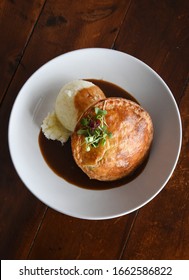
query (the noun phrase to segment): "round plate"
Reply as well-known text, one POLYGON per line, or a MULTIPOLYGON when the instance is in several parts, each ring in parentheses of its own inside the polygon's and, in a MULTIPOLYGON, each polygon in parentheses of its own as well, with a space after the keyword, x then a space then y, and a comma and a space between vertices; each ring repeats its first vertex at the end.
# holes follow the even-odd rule
POLYGON ((105 219, 117 217, 132 212, 144 205, 157 195, 165 185, 169 179, 176 165, 180 153, 182 132, 181 121, 177 105, 171 92, 163 80, 149 67, 139 60, 127 54, 115 50, 94 48, 73 51, 59 56, 45 64, 32 75, 24 85, 20 91, 14 104, 11 115, 9 125, 9 146, 12 159, 16 169, 23 182, 34 195, 43 202, 54 209, 65 214, 76 217, 86 219, 105 219), (39 148, 38 139, 41 124, 44 118, 53 108, 56 97, 63 85, 72 80, 79 79, 103 79, 118 85, 131 93, 150 114, 154 125, 154 138, 148 162, 145 168, 141 174, 128 184, 118 187, 106 190, 93 190, 83 189, 69 183, 58 176, 50 169, 44 160, 39 148))

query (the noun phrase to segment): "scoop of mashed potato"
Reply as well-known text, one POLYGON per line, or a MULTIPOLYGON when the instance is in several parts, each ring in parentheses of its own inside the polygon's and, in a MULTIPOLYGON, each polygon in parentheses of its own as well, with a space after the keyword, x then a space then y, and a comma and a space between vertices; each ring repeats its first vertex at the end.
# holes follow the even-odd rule
POLYGON ((56 115, 55 111, 48 113, 48 114, 43 121, 42 125, 41 126, 43 132, 47 139, 53 140, 57 140, 61 142, 62 144, 66 142, 70 136, 71 134, 71 132, 64 127, 59 121, 56 115))
POLYGON ((63 126, 67 129, 73 132, 79 118, 86 109, 98 101, 105 98, 105 96, 101 89, 95 85, 91 82, 82 80, 75 80, 65 85, 61 90, 57 97, 55 105, 55 111, 58 119, 63 126))
POLYGON ((66 142, 71 134, 72 134, 79 118, 83 113, 89 107, 98 101, 105 98, 105 96, 101 89, 95 85, 91 82, 86 81, 82 80, 76 80, 70 82, 64 86, 60 91, 56 99, 55 104, 55 109, 50 113, 46 117, 43 121, 42 126, 41 124, 42 131, 47 138, 53 140, 59 140, 62 144, 66 142))

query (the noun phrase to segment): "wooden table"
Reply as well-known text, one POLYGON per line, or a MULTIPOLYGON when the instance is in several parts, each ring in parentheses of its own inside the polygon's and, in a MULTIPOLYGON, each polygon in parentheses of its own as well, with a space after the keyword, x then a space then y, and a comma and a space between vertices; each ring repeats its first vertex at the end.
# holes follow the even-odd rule
POLYGON ((17 0, 0 0, 0 98, 1 102, 0 121, 0 133, 1 137, 0 152, 1 169, 0 174, 0 251, 1 259, 189 259, 189 132, 189 91, 188 80, 189 58, 189 0, 164 1, 142 0, 93 0, 89 1, 51 0, 35 0, 31 1, 17 0), (59 55, 72 50, 88 47, 100 47, 111 48, 125 52, 134 56, 145 62, 156 71, 165 81, 173 93, 181 113, 183 129, 183 140, 180 158, 174 173, 164 189, 149 203, 139 210, 127 215, 109 220, 95 221, 82 220, 64 215, 51 209, 34 197, 24 185, 18 176, 11 161, 8 147, 7 134, 8 124, 11 108, 20 89, 33 72, 46 62, 59 55))

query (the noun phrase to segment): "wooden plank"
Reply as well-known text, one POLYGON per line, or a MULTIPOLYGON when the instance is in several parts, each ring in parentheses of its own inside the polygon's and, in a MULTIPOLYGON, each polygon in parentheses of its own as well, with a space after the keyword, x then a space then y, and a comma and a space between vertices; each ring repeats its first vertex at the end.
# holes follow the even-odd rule
MULTIPOLYGON (((0 218, 3 222, 1 226, 1 237, 0 241, 3 245, 0 249, 1 258, 22 259, 26 259, 31 248, 30 258, 38 258, 42 256, 45 258, 60 258, 75 257, 80 258, 88 256, 87 247, 90 245, 91 250, 94 250, 93 257, 99 257, 103 258, 110 242, 116 242, 116 246, 107 257, 109 258, 118 257, 122 248, 122 241, 125 242, 125 235, 127 236, 135 214, 118 219, 117 223, 118 227, 117 232, 112 225, 117 221, 101 222, 82 221, 65 216, 50 210, 46 214, 46 207, 38 200, 32 196, 19 179, 15 172, 10 159, 7 142, 7 134, 2 140, 0 148, 0 152, 2 156, 1 174, 5 174, 1 178, 1 209, 0 218), (74 251, 70 251, 69 246, 65 246, 64 249, 58 250, 57 244, 60 240, 65 245, 70 234, 67 228, 76 233, 80 227, 82 229, 78 241, 75 234, 71 235, 70 243, 74 251), (81 248, 79 242, 83 241, 83 236, 87 236, 87 232, 90 233, 83 244, 85 251, 81 248), (56 238, 52 238, 51 224, 53 224, 54 232, 56 232, 56 238), (100 253, 94 248, 99 243, 98 248, 102 245, 100 253), (106 242, 107 229, 109 230, 108 237, 109 242, 106 242), (46 256, 39 251, 46 249, 46 256), (101 232, 103 238, 99 241, 100 237, 101 232), (47 235, 46 229, 51 233, 47 235), (98 236, 96 242, 94 242, 96 236, 98 236)), ((24 55, 16 72, 2 104, 0 118, 4 120, 1 124, 0 129, 1 136, 7 131, 9 115, 15 98, 21 87, 27 79, 37 68, 50 59, 60 54, 77 48, 94 47, 110 47, 113 45, 126 12, 131 1, 120 1, 116 0, 104 1, 84 1, 81 8, 80 1, 58 0, 55 5, 53 0, 48 0, 25 51, 24 55)))
POLYGON ((0 135, 3 136, 1 140, 0 151, 1 164, 0 167, 0 202, 1 206, 0 217, 0 245, 0 253, 1 259, 25 259, 27 256, 36 233, 46 210, 46 206, 43 204, 32 195, 23 184, 16 173, 9 155, 8 142, 8 137, 7 133, 10 110, 14 99, 13 97, 16 91, 17 93, 19 88, 15 86, 10 89, 5 97, 0 113, 0 119, 4 121, 0 121, 0 135))
POLYGON ((116 39, 121 25, 128 8, 129 8, 131 0, 123 1, 125 0, 93 1, 82 1, 57 0, 55 6, 53 0, 48 0, 44 10, 43 15, 37 25, 28 49, 25 54, 24 61, 22 61, 22 65, 26 72, 30 74, 40 67, 43 64, 53 58, 64 53, 77 49, 84 48, 96 47, 111 48, 114 44, 115 39, 116 39))
POLYGON ((122 248, 124 247, 125 239, 132 225, 135 213, 130 215, 114 219, 102 221, 90 221, 73 218, 63 215, 50 209, 49 208, 40 231, 35 241, 35 243, 28 258, 31 259, 118 259, 122 252, 122 248), (48 232, 48 236, 44 234, 48 232))
POLYGON ((180 104, 180 108, 183 125, 183 144, 179 162, 177 167, 169 182, 164 189, 158 196, 139 212, 138 216, 128 243, 125 250, 122 259, 129 259, 184 259, 188 260, 189 256, 189 248, 188 244, 189 234, 189 221, 188 217, 189 209, 189 197, 188 193, 189 177, 189 166, 188 149, 189 133, 188 129, 189 125, 189 85, 180 104))
POLYGON ((1 175, 0 180, 1 186, 0 191, 1 207, 0 218, 1 222, 0 231, 1 232, 0 239, 0 251, 1 259, 6 258, 22 258, 26 257, 31 245, 31 235, 35 236, 39 224, 43 216, 43 213, 45 206, 34 198, 23 185, 13 167, 9 154, 7 140, 7 130, 10 111, 15 97, 21 85, 18 84, 7 93, 7 99, 4 103, 2 101, 8 87, 15 73, 33 29, 43 7, 45 1, 40 0, 28 1, 0 1, 0 31, 1 35, 0 54, 0 62, 1 66, 0 71, 1 78, 0 83, 0 94, 1 106, 0 117, 1 121, 0 126, 0 134, 2 138, 0 150, 1 158, 0 173, 1 175), (22 247, 19 246, 22 239, 22 247), (40 208, 42 208, 43 212, 40 212, 40 208), (27 223, 29 219, 30 224, 27 223))
POLYGON ((189 40, 188 33, 189 27, 188 20, 189 2, 185 0, 177 1, 150 1, 150 5, 148 0, 140 0, 138 1, 133 1, 122 26, 117 40, 116 41, 115 48, 135 56, 145 62, 156 71, 165 81, 173 92, 173 93, 178 103, 182 95, 183 88, 185 85, 186 77, 188 73, 188 50, 189 40))
MULTIPOLYGON (((135 42, 136 48, 132 51, 130 45, 127 50, 127 45, 123 45, 124 50, 136 55, 158 71, 165 81, 170 87, 177 101, 180 105, 181 116, 183 124, 183 144, 179 162, 176 169, 169 182, 161 193, 147 205, 140 210, 122 257, 124 259, 188 259, 189 255, 189 248, 186 244, 189 237, 189 222, 188 218, 189 206, 188 186, 189 176, 189 161, 187 156, 188 150, 188 130, 189 120, 188 116, 189 100, 189 87, 186 89, 189 64, 188 55, 189 43, 188 36, 189 24, 187 19, 187 15, 189 8, 188 1, 154 1, 151 8, 151 12, 144 9, 141 10, 139 5, 134 6, 134 10, 130 10, 128 16, 124 25, 129 24, 130 21, 137 14, 137 18, 141 18, 140 22, 136 24, 136 34, 133 34, 135 26, 126 26, 130 31, 132 41, 135 42), (145 32, 144 26, 150 26, 145 32), (147 45, 142 43, 142 41, 147 42, 147 45), (136 49, 138 44, 141 48, 136 49), (143 25, 143 18, 145 22, 143 25)), ((122 49, 122 39, 119 38, 116 45, 122 49)), ((119 36, 123 36, 124 27, 123 29, 119 36)))
POLYGON ((31 34, 45 2, 45 0, 24 1, 20 0, 15 2, 16 1, 12 1, 0 0, 0 32, 1 36, 0 49, 0 78, 0 103, 3 98, 7 88, 18 66, 21 59, 26 46, 31 34))

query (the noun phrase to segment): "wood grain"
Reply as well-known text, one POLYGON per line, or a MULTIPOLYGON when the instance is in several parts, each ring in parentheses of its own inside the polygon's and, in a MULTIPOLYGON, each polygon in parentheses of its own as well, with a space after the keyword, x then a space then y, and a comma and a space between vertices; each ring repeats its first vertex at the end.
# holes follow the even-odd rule
POLYGON ((189 86, 188 86, 182 99, 180 106, 180 110, 183 123, 183 143, 179 162, 175 171, 165 188, 156 198, 143 208, 139 212, 138 216, 128 243, 125 249, 123 256, 124 259, 175 259, 179 260, 188 259, 189 255, 189 247, 187 244, 189 237, 189 196, 188 192, 189 180, 189 161, 188 157, 189 135, 188 126, 189 128, 189 116, 188 112, 189 104, 189 86))
POLYGON ((188 149, 189 135, 188 131, 189 123, 189 97, 188 76, 189 62, 188 58, 189 40, 188 32, 189 28, 189 20, 188 16, 189 4, 187 0, 166 1, 132 0, 92 0, 86 1, 54 0, 39 0, 29 1, 20 0, 16 1, 0 1, 0 30, 1 34, 0 54, 1 73, 0 90, 1 103, 0 118, 0 134, 2 138, 0 148, 0 202, 1 206, 0 215, 0 253, 1 259, 189 259, 188 241, 189 237, 189 199, 188 192, 189 170, 188 149), (172 91, 180 108, 183 126, 183 143, 180 159, 176 169, 169 182, 161 193, 143 208, 131 214, 119 218, 102 221, 90 221, 73 218, 59 213, 49 208, 32 195, 19 178, 13 166, 8 149, 8 123, 11 110, 15 99, 20 89, 31 74, 47 61, 61 54, 77 49, 87 47, 98 47, 113 48, 133 55, 145 62, 160 74, 172 91))
POLYGON ((136 214, 134 213, 130 215, 114 219, 102 221, 92 221, 82 220, 65 216, 50 209, 49 208, 42 226, 35 242, 28 257, 30 259, 107 259, 119 259, 122 253, 122 250, 124 246, 125 240, 132 226, 133 220, 136 214), (48 232, 48 237, 44 238, 45 232, 48 232))
POLYGON ((177 101, 179 102, 182 96, 185 85, 187 74, 188 76, 188 52, 189 38, 188 34, 189 24, 188 14, 189 8, 189 1, 150 1, 150 5, 148 0, 140 0, 138 1, 133 1, 128 11, 127 16, 121 27, 120 32, 115 44, 115 48, 135 56, 146 63, 156 71, 165 81, 172 91, 177 101))
POLYGON ((28 41, 37 21, 44 4, 45 0, 24 1, 20 0, 15 2, 11 1, 2 0, 0 3, 0 32, 1 36, 0 51, 0 78, 0 101, 2 100, 6 90, 19 64, 23 54, 27 46, 28 41))
MULTIPOLYGON (((141 19, 141 24, 137 25, 137 34, 141 35, 140 37, 135 34, 132 40, 138 45, 143 45, 137 52, 138 57, 149 64, 154 69, 158 72, 170 87, 180 107, 181 115, 183 122, 183 127, 184 135, 182 152, 180 158, 177 168, 171 179, 163 191, 150 203, 140 210, 130 238, 123 255, 123 259, 187 259, 189 255, 189 246, 185 247, 186 241, 188 237, 188 220, 186 216, 189 210, 188 205, 188 193, 187 189, 188 183, 188 170, 189 162, 187 163, 186 158, 188 138, 188 118, 187 114, 188 102, 186 101, 188 97, 188 90, 186 90, 188 72, 189 66, 188 54, 189 39, 188 34, 189 26, 188 15, 189 3, 185 1, 164 1, 164 3, 157 1, 152 3, 150 12, 141 8, 139 4, 133 6, 129 11, 127 21, 134 22, 130 20, 136 13, 141 19), (148 43, 142 44, 141 39, 148 43), (182 159, 185 157, 184 166, 182 159), (147 48, 149 55, 145 50, 147 48), (144 27, 148 27, 146 31, 144 27), (155 32, 155 37, 152 33, 155 32)), ((116 42, 118 47, 122 49, 123 40, 122 39, 124 27, 123 24, 120 36, 116 42)), ((127 51, 127 47, 123 51, 127 51)))

